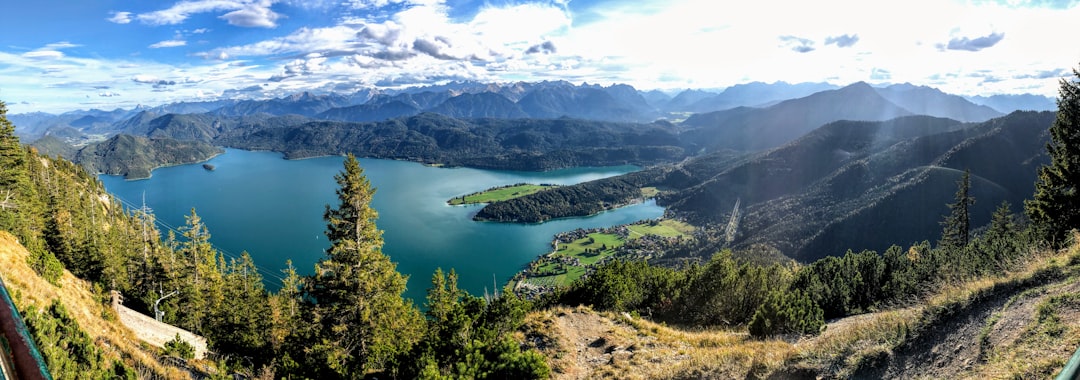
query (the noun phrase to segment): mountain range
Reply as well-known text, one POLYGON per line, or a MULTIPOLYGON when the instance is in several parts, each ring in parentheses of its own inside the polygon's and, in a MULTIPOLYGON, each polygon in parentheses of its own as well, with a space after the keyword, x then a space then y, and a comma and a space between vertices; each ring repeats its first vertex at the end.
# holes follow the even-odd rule
MULTIPOLYGON (((18 127, 17 133, 26 140, 31 141, 46 135, 55 135, 76 144, 81 137, 96 139, 118 133, 127 133, 120 124, 144 111, 156 115, 175 114, 206 114, 223 117, 299 115, 315 119, 357 122, 379 121, 431 112, 457 118, 572 118, 603 121, 650 122, 658 119, 681 120, 694 113, 700 114, 691 124, 718 117, 708 113, 728 111, 741 107, 763 109, 838 88, 826 83, 767 83, 755 82, 736 85, 719 92, 688 90, 677 93, 638 90, 630 86, 618 84, 607 86, 585 84, 575 85, 564 81, 504 83, 454 82, 443 85, 394 90, 365 89, 349 94, 318 94, 304 92, 277 99, 253 100, 224 100, 171 103, 154 107, 141 106, 128 110, 79 110, 56 115, 41 113, 8 115, 18 127)), ((886 101, 913 114, 924 114, 964 121, 981 121, 1017 110, 1053 110, 1055 106, 1052 99, 1034 95, 1002 95, 962 98, 928 87, 901 84, 873 89, 886 101)))

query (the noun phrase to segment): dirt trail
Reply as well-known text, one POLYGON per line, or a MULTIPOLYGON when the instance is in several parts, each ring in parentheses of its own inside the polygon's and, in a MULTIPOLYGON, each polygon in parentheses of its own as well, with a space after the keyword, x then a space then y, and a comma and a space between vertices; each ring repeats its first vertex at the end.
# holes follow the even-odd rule
MULTIPOLYGON (((1031 288, 1020 287, 999 292, 932 326, 898 349, 889 357, 855 376, 861 378, 895 378, 908 379, 931 378, 979 378, 1004 376, 997 369, 988 367, 986 359, 995 348, 1013 350, 1015 345, 1036 322, 1037 307, 1050 297, 1063 294, 1080 292, 1080 283, 1073 281, 1063 281, 1031 288)), ((1070 315, 1062 320, 1076 322, 1070 315)))

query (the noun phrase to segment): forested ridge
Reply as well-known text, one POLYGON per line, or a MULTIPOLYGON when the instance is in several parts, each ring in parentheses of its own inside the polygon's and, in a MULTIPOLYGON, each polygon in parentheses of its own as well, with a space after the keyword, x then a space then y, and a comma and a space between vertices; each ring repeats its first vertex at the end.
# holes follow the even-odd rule
MULTIPOLYGON (((65 269, 94 284, 97 290, 121 290, 135 307, 146 310, 164 292, 177 289, 181 295, 162 301, 163 320, 205 336, 214 351, 224 354, 216 365, 224 375, 229 372, 277 378, 360 378, 370 375, 392 378, 545 378, 564 370, 541 352, 549 345, 535 324, 526 325, 528 312, 583 305, 693 329, 716 327, 748 332, 751 340, 764 343, 787 336, 820 335, 827 319, 923 305, 926 297, 950 286, 1013 273, 1006 286, 1023 287, 1076 276, 1079 260, 1073 255, 1026 273, 1030 263, 1042 262, 1047 250, 1067 246, 1068 231, 1080 226, 1075 218, 1074 161, 1080 161, 1077 118, 1080 96, 1077 82, 1063 79, 1059 112, 1050 127, 1049 161, 1038 169, 1033 199, 1023 203, 1024 214, 1015 214, 1011 202, 998 202, 977 192, 984 184, 968 169, 946 178, 941 190, 952 196, 940 205, 947 211, 931 221, 938 226, 940 239, 874 251, 851 251, 797 265, 790 263, 762 263, 736 259, 730 250, 720 250, 705 262, 665 267, 643 261, 609 261, 573 285, 530 301, 507 291, 480 298, 457 289, 454 271, 434 273, 423 310, 401 297, 405 279, 382 251, 382 240, 370 202, 373 191, 354 155, 348 155, 338 176, 337 204, 325 207, 326 234, 331 244, 311 275, 301 276, 293 267, 285 273, 282 290, 272 294, 262 284, 262 274, 247 255, 228 258, 209 244, 210 232, 193 209, 177 237, 172 231, 162 236, 149 213, 125 209, 109 197, 98 180, 71 162, 39 155, 36 150, 20 144, 0 102, 0 229, 11 231, 30 252, 29 265, 55 285, 65 269), (990 202, 996 208, 985 227, 973 218, 975 207, 990 202)), ((54 306, 48 311, 57 322, 28 320, 49 360, 85 365, 49 367, 56 377, 128 375, 126 358, 101 364, 102 357, 54 347, 92 347, 76 330, 57 331, 57 323, 72 327, 65 310, 54 306), (58 333, 83 343, 56 340, 58 333)), ((787 370, 808 370, 830 376, 873 368, 876 356, 849 362, 850 352, 838 347, 815 357, 794 355, 750 365, 744 376, 782 374, 787 370)), ((718 153, 692 165, 764 165, 770 156, 731 157, 718 153)), ((940 163, 967 153, 979 141, 964 137, 961 145, 948 145, 940 163)), ((991 125, 981 129, 957 129, 958 136, 978 131, 977 137, 993 141, 1004 128, 991 125)), ((893 330, 890 345, 918 335, 925 326, 893 330)), ((657 172, 674 181, 692 182, 695 174, 685 170, 657 172)), ((928 309, 929 323, 958 309, 928 309)), ((888 165, 897 161, 865 161, 861 165, 888 165)), ((941 147, 916 137, 908 143, 941 147)), ((1055 369, 1052 362, 1038 370, 1042 376, 1055 369)), ((626 188, 647 184, 620 179, 626 188)), ((1040 115, 1013 114, 1038 120, 1040 115)))
POLYGON ((488 205, 476 214, 478 219, 505 221, 540 222, 554 218, 587 215, 642 198, 639 188, 659 188, 656 200, 673 216, 722 234, 728 226, 736 202, 741 204, 731 240, 709 248, 715 251, 724 243, 741 250, 765 243, 805 263, 847 249, 883 251, 896 242, 909 243, 938 237, 937 221, 945 214, 951 186, 966 168, 974 175, 976 198, 982 199, 971 211, 977 225, 986 225, 997 204, 1003 201, 1018 205, 1033 192, 1037 167, 1049 161, 1044 146, 1050 139, 1049 128, 1055 114, 1048 112, 1018 112, 982 123, 964 124, 953 120, 921 116, 904 117, 882 122, 846 121, 831 122, 784 146, 754 154, 723 151, 692 157, 673 165, 660 165, 637 172, 555 189, 488 205))

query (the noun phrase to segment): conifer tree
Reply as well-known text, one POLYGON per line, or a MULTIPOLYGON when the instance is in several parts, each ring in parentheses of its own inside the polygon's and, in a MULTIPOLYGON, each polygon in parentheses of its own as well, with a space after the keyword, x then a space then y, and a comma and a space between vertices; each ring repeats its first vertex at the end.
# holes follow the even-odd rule
POLYGON ((970 172, 966 169, 957 184, 958 188, 955 197, 955 202, 948 205, 951 214, 941 223, 943 227, 941 240, 938 246, 949 248, 958 248, 966 246, 970 240, 970 208, 975 203, 975 199, 970 195, 970 172))
POLYGON ((181 325, 203 334, 203 327, 223 301, 223 281, 221 270, 224 265, 217 252, 209 242, 210 235, 206 227, 193 208, 190 215, 185 217, 187 222, 183 230, 183 235, 186 240, 180 244, 180 250, 184 261, 181 266, 187 268, 185 281, 180 284, 181 295, 186 303, 180 308, 181 325))
POLYGON ((1044 238, 1056 243, 1062 243, 1068 231, 1080 227, 1080 81, 1080 71, 1073 69, 1073 78, 1060 80, 1059 96, 1057 101, 1058 109, 1056 118, 1050 127, 1051 142, 1046 145, 1051 163, 1039 168, 1034 199, 1025 202, 1025 211, 1044 238))
POLYGON ((316 264, 314 276, 306 283, 307 294, 314 299, 312 314, 318 329, 308 355, 316 363, 308 363, 322 370, 319 377, 360 378, 369 370, 382 368, 394 357, 406 351, 421 336, 422 320, 418 310, 401 296, 406 288, 407 277, 396 271, 396 264, 381 252, 383 241, 375 222, 378 214, 370 205, 374 191, 354 156, 349 155, 344 162, 344 171, 334 176, 339 187, 336 193, 340 202, 337 208, 327 207, 324 218, 327 222, 326 234, 333 245, 327 250, 327 257, 316 264))
POLYGON ((259 352, 267 347, 271 325, 268 296, 257 268, 249 254, 245 251, 239 259, 232 259, 224 276, 224 298, 222 306, 214 311, 218 316, 213 319, 217 322, 211 331, 216 348, 250 357, 259 363, 270 358, 260 357, 259 352))
POLYGON ((25 164, 27 155, 14 131, 15 127, 6 117, 7 111, 6 104, 0 100, 0 229, 14 232, 26 238, 24 231, 29 223, 24 220, 19 220, 16 211, 19 207, 19 201, 25 201, 29 196, 28 189, 30 185, 29 175, 25 164))
MULTIPOLYGON (((27 174, 23 166, 25 159, 25 151, 21 146, 18 138, 15 134, 15 126, 6 118, 7 108, 5 103, 0 100, 0 196, 4 196, 7 190, 12 190, 17 183, 26 181, 27 174)), ((0 201, 4 201, 5 197, 0 197, 0 201)))

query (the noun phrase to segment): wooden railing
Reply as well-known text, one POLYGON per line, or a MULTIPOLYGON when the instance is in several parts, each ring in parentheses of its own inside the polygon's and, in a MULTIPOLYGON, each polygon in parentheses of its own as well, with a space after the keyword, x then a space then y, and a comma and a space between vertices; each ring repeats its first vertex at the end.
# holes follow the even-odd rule
POLYGON ((0 357, 0 379, 12 380, 17 379, 27 380, 52 379, 45 362, 22 319, 9 294, 2 278, 0 278, 0 357))

